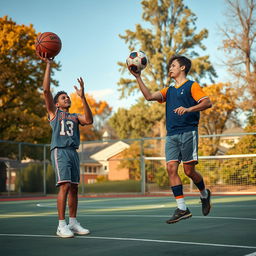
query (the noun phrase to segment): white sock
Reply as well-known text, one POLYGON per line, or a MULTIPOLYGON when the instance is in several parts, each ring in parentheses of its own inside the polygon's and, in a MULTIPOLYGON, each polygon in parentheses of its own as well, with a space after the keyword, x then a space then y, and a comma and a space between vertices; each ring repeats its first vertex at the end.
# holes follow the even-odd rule
POLYGON ((69 224, 73 225, 73 223, 74 225, 77 221, 76 217, 69 217, 69 224))
POLYGON ((202 198, 207 198, 208 194, 208 192, 205 188, 204 190, 200 191, 201 197, 202 198))
POLYGON ((67 225, 65 220, 59 220, 59 227, 65 227, 63 226, 67 225))
POLYGON ((179 209, 184 211, 188 208, 186 206, 184 197, 182 198, 180 198, 176 199, 177 205, 179 209))

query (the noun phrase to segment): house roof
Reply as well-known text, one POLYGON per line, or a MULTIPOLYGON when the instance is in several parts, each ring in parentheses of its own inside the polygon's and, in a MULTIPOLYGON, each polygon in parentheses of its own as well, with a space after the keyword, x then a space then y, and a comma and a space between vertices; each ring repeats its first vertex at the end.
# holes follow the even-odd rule
POLYGON ((28 165, 27 163, 21 163, 20 161, 8 158, 0 157, 0 162, 3 162, 6 166, 8 168, 12 169, 16 169, 24 167, 28 165))
POLYGON ((121 152, 128 148, 129 148, 129 144, 123 142, 123 141, 119 141, 115 143, 106 148, 105 148, 98 152, 92 155, 91 154, 91 159, 92 158, 99 161, 103 161, 107 160, 113 156, 116 155, 121 152))
POLYGON ((225 130, 225 132, 224 130, 222 134, 228 134, 239 133, 243 133, 244 131, 244 129, 240 127, 233 127, 228 129, 225 130))
POLYGON ((78 151, 80 158, 81 163, 100 163, 100 161, 104 161, 117 154, 129 147, 129 144, 127 144, 121 141, 117 141, 119 142, 111 143, 98 143, 82 144, 84 145, 80 147, 78 151))

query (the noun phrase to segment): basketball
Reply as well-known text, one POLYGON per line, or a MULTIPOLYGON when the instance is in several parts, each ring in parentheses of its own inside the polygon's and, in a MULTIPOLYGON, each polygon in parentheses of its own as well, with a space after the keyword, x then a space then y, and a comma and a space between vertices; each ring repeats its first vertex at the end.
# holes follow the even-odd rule
POLYGON ((35 48, 36 46, 36 51, 37 55, 42 56, 40 57, 45 57, 45 54, 47 54, 46 57, 48 58, 52 58, 54 57, 60 52, 62 45, 60 38, 55 33, 49 32, 45 32, 40 34, 39 35, 36 39, 35 48))

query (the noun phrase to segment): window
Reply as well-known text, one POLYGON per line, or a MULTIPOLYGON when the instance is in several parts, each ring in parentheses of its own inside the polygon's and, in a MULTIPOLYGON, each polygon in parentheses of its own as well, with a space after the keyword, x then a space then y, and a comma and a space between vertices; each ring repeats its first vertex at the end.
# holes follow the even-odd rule
POLYGON ((88 184, 92 184, 96 183, 96 179, 88 179, 88 184))

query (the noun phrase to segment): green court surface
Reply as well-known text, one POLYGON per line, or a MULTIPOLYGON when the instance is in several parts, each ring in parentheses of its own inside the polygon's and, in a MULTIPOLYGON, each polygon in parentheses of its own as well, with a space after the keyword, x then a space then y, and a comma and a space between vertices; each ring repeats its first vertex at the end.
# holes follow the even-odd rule
POLYGON ((45 255, 49 256, 54 255, 83 255, 88 256, 93 255, 128 256, 145 255, 149 256, 174 255, 184 256, 189 255, 221 255, 251 255, 256 255, 256 196, 216 196, 212 198, 213 207, 209 216, 202 216, 198 197, 186 197, 186 202, 194 217, 175 224, 169 225, 164 222, 175 209, 176 205, 174 198, 168 197, 144 197, 114 198, 79 198, 78 218, 81 224, 91 230, 91 234, 86 236, 76 236, 75 238, 63 239, 56 236, 57 220, 55 199, 10 201, 0 202, 0 251, 2 256, 7 255, 45 255))

